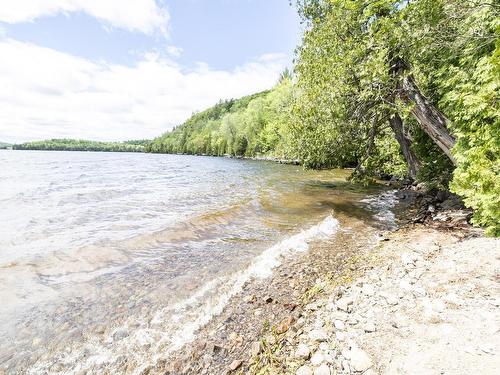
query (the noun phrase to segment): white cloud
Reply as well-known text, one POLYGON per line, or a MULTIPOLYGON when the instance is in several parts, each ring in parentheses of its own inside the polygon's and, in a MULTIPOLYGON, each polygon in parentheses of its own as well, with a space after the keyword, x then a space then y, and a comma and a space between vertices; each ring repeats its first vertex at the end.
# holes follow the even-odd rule
POLYGON ((97 63, 50 49, 6 38, 0 41, 0 109, 0 140, 15 141, 62 137, 110 140, 119 140, 154 137, 187 119, 193 111, 202 110, 223 98, 234 98, 272 87, 287 62, 284 55, 268 55, 230 71, 213 70, 203 63, 193 70, 186 70, 177 64, 154 53, 147 54, 132 67, 117 64, 97 63))
POLYGON ((180 57, 183 52, 183 49, 180 47, 172 45, 170 45, 166 47, 166 51, 170 56, 175 57, 180 57))
POLYGON ((28 22, 40 17, 54 15, 60 13, 83 12, 101 21, 110 26, 150 34, 157 30, 166 35, 169 17, 168 11, 163 7, 158 5, 155 0, 2 0, 0 6, 0 21, 13 24, 13 23, 28 22))

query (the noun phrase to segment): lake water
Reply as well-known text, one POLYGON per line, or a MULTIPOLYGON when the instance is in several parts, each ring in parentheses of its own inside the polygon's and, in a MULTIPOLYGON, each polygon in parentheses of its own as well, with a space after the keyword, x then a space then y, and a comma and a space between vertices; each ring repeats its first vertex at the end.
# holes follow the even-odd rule
POLYGON ((266 277, 279 262, 286 260, 286 256, 305 252, 311 242, 330 237, 343 228, 337 219, 352 216, 388 228, 394 225, 394 217, 390 209, 394 204, 394 193, 373 188, 369 189, 346 183, 347 171, 304 171, 301 167, 271 163, 220 158, 147 154, 21 151, 0 151, 0 373, 26 374, 134 373, 191 340, 196 330, 223 309, 226 302, 249 279, 266 277))

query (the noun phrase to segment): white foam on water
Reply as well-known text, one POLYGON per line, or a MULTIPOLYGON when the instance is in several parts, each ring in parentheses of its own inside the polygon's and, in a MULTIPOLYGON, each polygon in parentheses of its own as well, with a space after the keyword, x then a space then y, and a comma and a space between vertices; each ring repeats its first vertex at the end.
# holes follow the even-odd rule
POLYGON ((339 229, 339 221, 330 215, 318 224, 288 238, 265 250, 245 269, 229 277, 215 279, 209 282, 184 301, 158 311, 149 322, 143 322, 138 326, 136 321, 117 329, 103 340, 96 337, 91 338, 85 343, 64 350, 51 359, 37 363, 29 369, 28 374, 75 374, 85 369, 88 373, 100 373, 119 369, 120 362, 125 358, 137 367, 133 370, 126 373, 139 374, 149 366, 154 366, 159 360, 167 358, 170 354, 195 339, 196 331, 205 325, 215 316, 219 315, 232 297, 239 293, 247 282, 254 278, 262 279, 270 276, 274 268, 280 265, 286 255, 308 251, 310 242, 332 237, 339 229), (116 335, 119 331, 127 332, 124 338, 116 335), (60 364, 54 368, 54 364, 60 364))

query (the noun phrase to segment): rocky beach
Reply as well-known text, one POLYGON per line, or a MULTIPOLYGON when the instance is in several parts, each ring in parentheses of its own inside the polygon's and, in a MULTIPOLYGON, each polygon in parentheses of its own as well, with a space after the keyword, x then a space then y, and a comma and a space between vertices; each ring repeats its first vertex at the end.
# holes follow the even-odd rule
POLYGON ((248 281, 241 293, 234 297, 223 311, 198 332, 196 340, 171 356, 144 370, 143 374, 290 374, 305 375, 362 374, 495 374, 500 366, 499 351, 500 289, 498 282, 500 244, 498 240, 484 237, 481 231, 471 228, 464 219, 469 215, 448 199, 440 202, 408 192, 399 194, 403 202, 411 196, 412 205, 406 202, 399 228, 393 231, 358 232, 355 226, 348 231, 341 231, 329 242, 317 243, 305 256, 289 259, 277 268, 269 279, 248 281))

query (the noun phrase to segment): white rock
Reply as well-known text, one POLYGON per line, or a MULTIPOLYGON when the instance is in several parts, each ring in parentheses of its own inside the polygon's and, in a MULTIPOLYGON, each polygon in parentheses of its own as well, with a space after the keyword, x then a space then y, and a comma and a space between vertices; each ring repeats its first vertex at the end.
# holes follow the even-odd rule
POLYGON ((433 310, 439 313, 443 312, 445 309, 446 308, 444 302, 440 300, 434 300, 432 304, 433 310))
POLYGON ((421 297, 426 296, 427 293, 424 288, 420 287, 415 287, 413 290, 413 295, 414 293, 415 297, 421 297))
POLYGON ((399 285, 402 290, 407 291, 411 290, 411 283, 405 278, 400 281, 399 285))
POLYGON ((371 332, 375 332, 376 330, 375 324, 372 322, 367 322, 363 327, 364 331, 369 333, 371 332))
POLYGON ((411 253, 403 253, 401 256, 401 260, 404 265, 410 265, 414 263, 414 258, 411 253))
POLYGON ((313 303, 311 303, 305 306, 305 308, 306 310, 311 311, 316 311, 318 307, 317 304, 313 303))
POLYGON ((326 341, 328 340, 328 336, 324 330, 322 329, 315 329, 311 331, 310 331, 308 336, 311 340, 321 342, 326 341))
POLYGON ((345 359, 341 361, 341 365, 343 370, 348 373, 350 373, 350 365, 348 360, 345 359))
POLYGON ((329 347, 327 343, 326 342, 322 342, 321 344, 320 342, 319 349, 325 352, 329 350, 329 347))
POLYGON ((394 328, 401 328, 407 326, 407 324, 406 320, 402 315, 398 314, 392 317, 391 324, 394 328))
POLYGON ((314 375, 329 375, 331 374, 330 367, 326 364, 322 364, 322 365, 315 369, 314 371, 314 375))
POLYGON ((346 334, 343 332, 336 332, 336 339, 341 342, 342 342, 346 340, 346 334))
POLYGON ((308 346, 302 343, 298 345, 296 350, 295 353, 295 357, 301 359, 308 359, 310 356, 310 350, 308 346))
POLYGON ((338 309, 343 311, 348 312, 351 310, 351 306, 353 303, 354 302, 352 298, 350 297, 344 297, 337 300, 336 305, 338 309))
POLYGON ((373 296, 375 292, 373 285, 369 284, 365 284, 362 288, 362 293, 368 296, 373 296))
POLYGON ((129 336, 129 333, 127 329, 122 328, 115 331, 112 336, 115 341, 121 340, 129 336))
POLYGON ((351 353, 349 350, 345 349, 344 348, 341 352, 341 354, 344 358, 349 359, 350 359, 351 353))
POLYGON ((334 352, 330 351, 328 353, 324 355, 324 361, 329 364, 333 364, 335 360, 334 357, 334 352))
POLYGON ((313 356, 312 356, 310 361, 313 366, 317 366, 324 362, 324 356, 322 352, 320 351, 316 351, 313 356))
POLYGON ((367 353, 360 349, 355 347, 353 347, 350 352, 350 361, 351 365, 355 371, 363 372, 367 370, 372 366, 372 362, 370 358, 367 353))
POLYGON ((387 303, 390 305, 397 305, 399 303, 399 299, 396 297, 391 295, 387 295, 385 298, 387 303))
POLYGON ((359 319, 358 318, 353 316, 354 317, 350 317, 347 321, 347 323, 351 325, 355 325, 359 323, 359 319))
POLYGON ((309 365, 303 365, 303 366, 299 368, 296 372, 296 375, 313 375, 313 372, 309 365))
POLYGON ((451 304, 458 306, 462 305, 463 302, 462 301, 456 293, 453 292, 448 294, 444 297, 445 302, 451 304))
POLYGON ((338 330, 344 330, 345 328, 345 323, 340 320, 335 320, 334 323, 335 328, 338 330))

